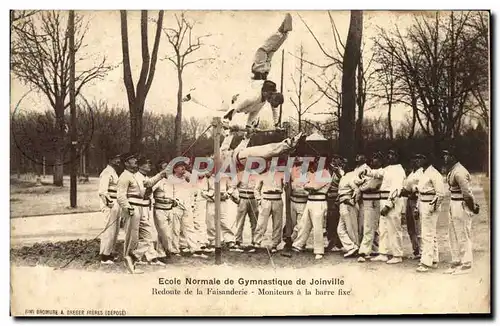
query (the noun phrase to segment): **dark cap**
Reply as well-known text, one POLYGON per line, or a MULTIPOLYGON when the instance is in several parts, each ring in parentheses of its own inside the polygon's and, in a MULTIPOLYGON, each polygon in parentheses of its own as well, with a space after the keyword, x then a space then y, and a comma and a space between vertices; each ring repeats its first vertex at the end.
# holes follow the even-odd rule
POLYGON ((367 161, 366 160, 366 158, 364 154, 357 154, 355 159, 356 163, 363 162, 367 161))
POLYGON ((442 155, 447 155, 456 157, 456 148, 453 146, 450 146, 446 147, 446 148, 442 150, 442 155))
POLYGON ((137 159, 138 157, 137 153, 131 152, 127 152, 129 153, 126 153, 122 155, 121 156, 123 161, 126 161, 134 158, 137 159))
POLYGON ((264 92, 276 92, 277 90, 276 86, 277 87, 276 83, 273 82, 269 80, 265 80, 262 87, 261 91, 264 92))
POLYGON ((146 158, 145 156, 140 156, 142 157, 138 158, 138 165, 151 164, 152 164, 151 160, 146 158))
POLYGON ((114 153, 110 153, 107 155, 108 161, 110 161, 116 159, 122 160, 122 156, 123 155, 114 153))
POLYGON ((183 166, 188 167, 188 164, 184 161, 179 161, 175 163, 173 167, 173 169, 178 168, 176 167, 183 166))
POLYGON ((399 157, 399 155, 398 151, 394 149, 390 149, 388 152, 388 155, 391 154, 397 157, 399 157))

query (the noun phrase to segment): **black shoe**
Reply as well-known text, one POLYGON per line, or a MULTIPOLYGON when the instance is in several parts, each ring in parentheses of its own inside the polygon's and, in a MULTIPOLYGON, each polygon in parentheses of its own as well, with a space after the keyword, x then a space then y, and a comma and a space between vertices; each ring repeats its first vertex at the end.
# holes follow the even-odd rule
POLYGON ((114 264, 113 257, 110 255, 101 255, 100 258, 100 263, 102 264, 109 265, 114 264))
POLYGON ((255 253, 257 250, 257 248, 253 245, 251 245, 245 248, 245 250, 246 252, 251 253, 255 253))

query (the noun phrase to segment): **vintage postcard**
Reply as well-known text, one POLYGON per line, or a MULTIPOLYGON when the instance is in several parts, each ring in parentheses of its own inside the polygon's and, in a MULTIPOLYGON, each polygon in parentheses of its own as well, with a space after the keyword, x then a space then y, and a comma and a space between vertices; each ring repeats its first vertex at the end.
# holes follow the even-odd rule
POLYGON ((310 316, 322 315, 491 314, 490 115, 490 11, 173 11, 169 10, 117 11, 85 11, 11 10, 10 15, 10 310, 12 316, 310 316))

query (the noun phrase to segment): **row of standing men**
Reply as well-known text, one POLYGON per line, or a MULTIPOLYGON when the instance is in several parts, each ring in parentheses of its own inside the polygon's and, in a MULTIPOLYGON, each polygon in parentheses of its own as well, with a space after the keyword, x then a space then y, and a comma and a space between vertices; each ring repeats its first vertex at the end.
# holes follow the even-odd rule
MULTIPOLYGON (((313 239, 313 250, 316 258, 321 259, 326 251, 343 251, 345 257, 358 256, 358 261, 384 261, 390 264, 400 263, 403 257, 401 218, 405 213, 414 256, 421 259, 417 271, 424 272, 436 267, 439 260, 436 235, 437 220, 445 190, 442 177, 423 154, 415 156, 413 170, 407 177, 394 151, 390 151, 387 156, 388 165, 381 169, 382 156, 377 152, 367 165, 362 155, 357 156, 355 170, 346 172, 346 160, 336 156, 321 173, 328 178, 316 182, 317 164, 309 164, 309 173, 305 179, 300 178, 302 162, 297 162, 290 175, 291 191, 291 219, 283 223, 283 175, 267 173, 244 181, 240 175, 232 181, 221 179, 221 217, 222 237, 230 251, 255 252, 262 248, 269 218, 272 219, 271 253, 276 252, 281 241, 285 243, 282 254, 290 257, 291 251, 301 252, 311 234, 313 239), (252 239, 249 246, 243 247, 243 231, 246 215, 249 219, 252 239), (236 229, 226 213, 229 200, 237 203, 236 229), (324 246, 324 227, 329 244, 324 246)), ((207 258, 206 254, 214 250, 215 229, 214 224, 214 177, 210 174, 203 175, 193 188, 185 163, 174 165, 173 173, 166 172, 167 163, 163 162, 161 172, 150 178, 145 176, 151 171, 151 161, 129 155, 113 158, 101 175, 99 194, 102 200, 102 210, 108 220, 101 240, 101 263, 112 263, 119 227, 120 214, 124 217, 126 234, 124 248, 125 262, 130 272, 138 274, 137 264, 148 262, 152 264, 167 264, 169 255, 179 255, 183 251, 189 251, 194 257, 207 258), (206 229, 201 229, 198 222, 200 210, 196 202, 203 198, 206 211, 206 229), (118 178, 116 168, 122 158, 125 163, 125 170, 118 178), (153 227, 157 230, 157 242, 155 246, 153 227), (153 214, 154 226, 149 215, 151 205, 153 214)), ((470 188, 470 175, 449 151, 443 154, 450 168, 447 178, 451 193, 449 238, 452 256, 452 268, 446 272, 458 274, 469 271, 472 265, 471 215, 479 210, 470 188)))

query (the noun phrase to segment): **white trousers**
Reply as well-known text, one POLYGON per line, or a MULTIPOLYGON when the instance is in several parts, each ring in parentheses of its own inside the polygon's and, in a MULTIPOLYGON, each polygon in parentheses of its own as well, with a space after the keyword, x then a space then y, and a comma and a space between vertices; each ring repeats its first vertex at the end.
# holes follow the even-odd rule
POLYGON ((173 218, 172 210, 166 210, 154 209, 154 221, 158 236, 158 244, 157 249, 159 256, 164 256, 166 252, 173 252, 172 240, 173 240, 173 218))
POLYGON ((299 229, 301 225, 301 221, 305 210, 306 204, 307 203, 299 203, 291 202, 290 205, 291 217, 293 229, 291 236, 292 241, 293 241, 297 238, 299 233, 299 229))
POLYGON ((452 262, 459 262, 463 264, 472 264, 473 260, 472 243, 471 231, 473 214, 465 205, 465 201, 457 201, 451 200, 450 205, 450 211, 449 228, 448 232, 452 258, 452 262))
POLYGON ((178 207, 172 208, 172 214, 174 215, 173 222, 173 239, 172 243, 173 253, 178 253, 181 247, 184 248, 189 248, 191 252, 200 251, 200 246, 196 237, 196 232, 194 226, 194 221, 192 212, 189 210, 183 210, 178 207))
POLYGON ((434 205, 430 205, 430 203, 426 202, 419 202, 419 208, 421 223, 421 241, 422 245, 421 258, 420 262, 428 267, 432 267, 433 263, 439 263, 439 255, 437 239, 437 223, 439 214, 439 210, 431 211, 434 209, 434 205))
POLYGON ((251 231, 251 243, 253 244, 255 240, 255 236, 258 216, 258 207, 256 199, 251 199, 241 198, 237 208, 236 223, 236 229, 235 242, 242 244, 243 242, 243 233, 245 221, 245 217, 248 215, 251 231))
MULTIPOLYGON (((220 214, 221 236, 221 240, 224 240, 226 242, 235 242, 235 236, 233 230, 233 226, 227 216, 228 205, 228 201, 221 201, 220 206, 220 214)), ((214 245, 215 243, 216 230, 215 229, 215 203, 213 202, 207 201, 206 206, 206 219, 208 242, 209 244, 214 245)))
POLYGON ((280 244, 281 240, 283 221, 283 200, 274 200, 262 199, 259 213, 257 223, 255 242, 258 245, 260 245, 264 238, 265 233, 266 233, 269 220, 269 217, 272 217, 272 247, 275 247, 280 244))
POLYGON ((340 217, 337 229, 338 235, 344 249, 348 251, 359 248, 359 240, 358 217, 358 209, 354 206, 349 205, 344 203, 340 203, 339 208, 340 217))
POLYGON ((272 58, 274 54, 281 46, 287 38, 288 34, 286 33, 276 32, 266 39, 264 43, 260 46, 256 52, 254 57, 254 61, 252 67, 252 72, 269 73, 271 68, 272 58))
MULTIPOLYGON (((401 213, 403 202, 401 198, 396 198, 394 207, 390 209, 386 216, 380 216, 379 229, 380 241, 379 250, 380 254, 389 255, 396 257, 403 257, 402 240, 401 213)), ((380 208, 383 209, 383 205, 380 205, 380 208)))
POLYGON ((126 231, 124 247, 124 256, 132 254, 136 259, 141 260, 143 256, 149 261, 150 261, 158 256, 158 254, 154 248, 153 234, 152 225, 150 220, 149 207, 133 206, 134 210, 134 215, 131 217, 126 209, 123 212, 126 219, 125 228, 126 231))
POLYGON ((303 214, 299 224, 297 237, 293 243, 293 247, 301 249, 305 246, 312 229, 313 239, 313 248, 314 254, 324 254, 324 243, 323 230, 327 209, 327 201, 311 201, 309 200, 305 206, 303 214))
POLYGON ((363 204, 360 210, 363 210, 363 221, 364 225, 363 230, 359 252, 360 254, 369 255, 373 252, 374 242, 376 233, 379 227, 380 213, 380 200, 363 200, 363 204))
POLYGON ((102 214, 106 222, 105 230, 101 236, 100 247, 100 255, 111 255, 115 248, 120 228, 120 206, 115 202, 112 208, 107 207, 103 209, 102 214))

